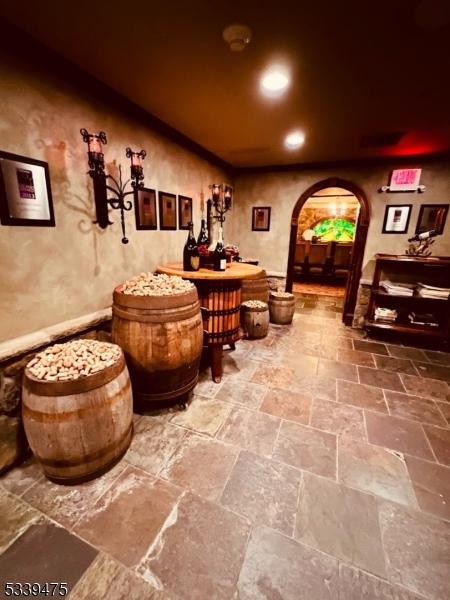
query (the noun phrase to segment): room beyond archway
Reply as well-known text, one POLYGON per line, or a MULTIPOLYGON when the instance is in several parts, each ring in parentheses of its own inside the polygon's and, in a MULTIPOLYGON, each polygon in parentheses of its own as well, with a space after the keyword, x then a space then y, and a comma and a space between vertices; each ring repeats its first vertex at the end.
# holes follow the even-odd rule
POLYGON ((362 190, 350 182, 336 178, 331 178, 314 184, 302 194, 294 207, 291 223, 291 231, 286 290, 314 295, 321 294, 343 297, 343 320, 347 325, 352 322, 369 220, 369 205, 362 190))

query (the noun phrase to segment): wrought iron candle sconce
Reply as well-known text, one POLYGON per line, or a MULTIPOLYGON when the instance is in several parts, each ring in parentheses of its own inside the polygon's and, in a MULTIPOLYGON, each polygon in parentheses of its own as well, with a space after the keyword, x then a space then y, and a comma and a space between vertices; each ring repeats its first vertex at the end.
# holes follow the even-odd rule
POLYGON ((229 211, 232 207, 232 197, 233 191, 232 187, 227 184, 221 183, 223 184, 213 184, 209 186, 211 193, 211 199, 208 200, 208 211, 211 215, 211 219, 218 221, 222 227, 225 220, 225 213, 229 211), (215 214, 211 214, 211 209, 214 209, 215 214))
POLYGON ((122 243, 127 244, 129 240, 126 236, 124 212, 132 210, 132 202, 124 199, 129 195, 134 194, 136 190, 144 187, 144 176, 141 162, 146 156, 145 149, 135 153, 130 147, 126 148, 126 157, 131 159, 130 169, 132 178, 123 182, 121 165, 119 165, 119 176, 118 180, 111 175, 105 173, 104 155, 102 145, 107 143, 106 133, 102 131, 97 134, 91 134, 85 129, 81 129, 80 132, 84 142, 88 144, 88 154, 89 174, 93 181, 97 221, 93 221, 101 228, 104 229, 113 224, 109 219, 108 211, 109 207, 121 212, 122 243), (132 190, 126 192, 126 187, 131 180, 132 190), (107 180, 113 181, 115 187, 108 185, 107 180), (114 194, 114 198, 108 198, 108 192, 114 194))

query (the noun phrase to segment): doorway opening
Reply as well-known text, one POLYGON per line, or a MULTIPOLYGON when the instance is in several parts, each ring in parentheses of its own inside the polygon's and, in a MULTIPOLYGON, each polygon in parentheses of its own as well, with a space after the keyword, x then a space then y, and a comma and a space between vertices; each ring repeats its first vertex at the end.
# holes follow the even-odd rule
POLYGON ((342 298, 343 314, 342 318, 345 324, 350 325, 353 319, 370 216, 369 204, 362 190, 351 182, 338 178, 330 178, 314 184, 299 197, 292 214, 286 290, 304 294, 332 296, 342 298))

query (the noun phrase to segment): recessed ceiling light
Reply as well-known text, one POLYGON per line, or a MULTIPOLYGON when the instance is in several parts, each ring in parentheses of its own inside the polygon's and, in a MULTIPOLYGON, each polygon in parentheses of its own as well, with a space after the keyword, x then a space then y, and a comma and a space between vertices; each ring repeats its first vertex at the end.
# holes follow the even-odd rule
POLYGON ((285 139, 285 146, 290 149, 296 149, 303 145, 303 144, 305 140, 305 135, 300 131, 294 131, 287 135, 285 139))
POLYGON ((262 75, 260 83, 263 92, 267 95, 277 95, 283 92, 288 86, 290 82, 290 76, 286 67, 280 66, 271 67, 262 75))

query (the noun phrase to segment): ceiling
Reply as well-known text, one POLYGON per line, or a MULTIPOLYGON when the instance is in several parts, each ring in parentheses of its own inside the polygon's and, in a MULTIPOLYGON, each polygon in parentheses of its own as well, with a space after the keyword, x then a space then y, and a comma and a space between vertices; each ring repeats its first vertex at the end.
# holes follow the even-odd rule
POLYGON ((59 0, 30 0, 23 2, 0 0, 0 14, 52 49, 233 166, 242 167, 357 159, 379 156, 403 156, 450 151, 450 87, 448 83, 448 67, 450 56, 450 2, 446 0, 379 0, 372 2, 357 0, 316 0, 309 2, 286 0, 192 0, 185 2, 170 0, 131 2, 80 0, 64 4, 59 0), (292 85, 279 99, 267 99, 259 93, 259 78, 263 70, 274 62, 286 63, 292 74, 292 85), (252 41, 242 53, 232 53, 221 38, 223 27, 237 21, 249 25, 253 31, 252 41), (361 136, 378 136, 405 132, 396 145, 374 146, 361 145, 361 136), (294 128, 302 129, 307 137, 303 147, 295 151, 285 150, 283 137, 294 128))

